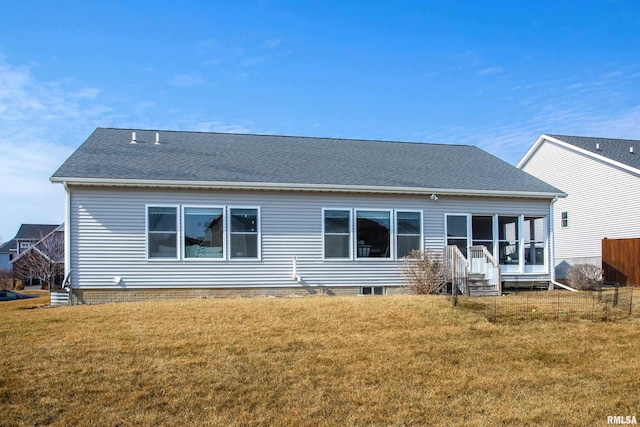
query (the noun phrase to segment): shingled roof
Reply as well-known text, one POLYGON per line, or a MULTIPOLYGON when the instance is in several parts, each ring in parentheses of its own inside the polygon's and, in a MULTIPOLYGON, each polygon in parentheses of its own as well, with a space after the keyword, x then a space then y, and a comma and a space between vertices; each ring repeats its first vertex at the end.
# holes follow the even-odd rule
POLYGON ((103 128, 98 128, 64 163, 52 176, 52 182, 123 185, 217 186, 222 185, 241 188, 274 188, 359 189, 397 189, 402 192, 438 191, 455 194, 504 194, 552 197, 564 194, 559 190, 474 146, 283 136, 103 128), (136 132, 136 143, 132 143, 132 132, 136 132), (159 135, 159 144, 155 144, 157 131, 159 135))
POLYGON ((14 239, 17 240, 34 240, 38 241, 47 235, 60 226, 60 224, 50 225, 52 224, 22 224, 19 229, 14 239))
POLYGON ((589 137, 547 134, 547 136, 572 145, 592 153, 640 170, 640 140, 620 139, 589 137), (633 147, 633 152, 629 149, 633 147))

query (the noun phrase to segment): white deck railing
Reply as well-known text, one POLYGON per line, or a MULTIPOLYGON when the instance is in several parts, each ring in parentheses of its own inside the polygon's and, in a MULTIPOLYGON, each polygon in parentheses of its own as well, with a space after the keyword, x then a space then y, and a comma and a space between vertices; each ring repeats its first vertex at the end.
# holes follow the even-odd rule
POLYGON ((467 283, 469 266, 465 257, 455 245, 449 245, 444 247, 443 254, 447 279, 451 281, 452 285, 452 293, 456 288, 458 293, 465 295, 468 295, 468 290, 467 283))
POLYGON ((500 267, 498 263, 491 253, 487 249, 485 246, 472 246, 470 249, 470 273, 474 273, 483 274, 488 281, 489 284, 493 286, 495 290, 501 292, 501 276, 500 267))

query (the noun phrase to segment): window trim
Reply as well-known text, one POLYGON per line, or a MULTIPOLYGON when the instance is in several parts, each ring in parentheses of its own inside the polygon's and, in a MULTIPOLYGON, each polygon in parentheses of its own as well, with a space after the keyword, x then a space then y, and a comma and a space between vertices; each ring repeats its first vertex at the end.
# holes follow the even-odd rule
POLYGON ((372 286, 361 286, 359 292, 359 296, 371 297, 376 296, 383 296, 387 295, 387 291, 386 286, 376 286, 370 285, 372 286), (364 293, 364 288, 370 288, 371 292, 372 293, 364 293), (376 294, 375 292, 376 289, 380 289, 382 293, 376 294))
POLYGON ((353 237, 352 246, 354 260, 359 261, 371 262, 374 261, 396 261, 395 252, 395 246, 394 242, 395 238, 394 215, 395 209, 365 208, 353 208, 353 237), (385 257, 359 257, 357 253, 358 235, 357 222, 358 218, 357 214, 362 211, 375 212, 384 212, 389 213, 389 256, 385 257))
POLYGON ((205 262, 210 261, 219 262, 227 260, 227 251, 228 247, 227 236, 227 215, 225 206, 203 205, 181 205, 182 230, 182 235, 180 239, 181 245, 182 246, 180 251, 182 260, 189 262, 205 262), (186 257, 186 246, 184 240, 186 233, 185 229, 186 223, 185 209, 189 209, 190 208, 196 208, 221 209, 223 217, 222 233, 223 245, 222 257, 218 258, 208 257, 186 257))
POLYGON ((181 231, 180 227, 181 211, 179 204, 145 204, 145 256, 146 260, 155 262, 162 261, 173 261, 180 260, 181 246, 181 231), (176 228, 175 232, 176 236, 176 252, 175 257, 150 257, 149 246, 149 236, 150 232, 149 227, 149 208, 174 208, 176 212, 176 228))
POLYGON ((404 236, 414 236, 414 234, 400 234, 398 230, 398 218, 397 220, 398 213, 418 213, 419 215, 420 232, 419 237, 419 247, 418 249, 421 253, 424 252, 424 221, 423 210, 415 209, 394 209, 393 216, 393 224, 395 228, 394 238, 395 242, 394 259, 398 260, 402 260, 403 257, 398 257, 398 239, 401 235, 404 236))
POLYGON ((234 205, 228 205, 225 212, 228 214, 228 227, 226 230, 226 240, 225 242, 228 246, 228 261, 262 261, 262 239, 261 208, 258 206, 234 205), (231 242, 233 234, 249 234, 253 235, 255 233, 246 233, 232 232, 232 216, 231 211, 234 209, 249 209, 256 210, 257 228, 256 238, 257 238, 257 257, 239 257, 233 256, 233 250, 231 242))
POLYGON ((560 222, 561 228, 569 228, 569 224, 568 211, 562 211, 560 217, 560 222))
MULTIPOLYGON (((332 207, 323 207, 322 210, 321 224, 322 228, 322 259, 330 261, 339 261, 354 260, 354 209, 350 208, 332 207), (345 211, 349 213, 349 257, 326 257, 326 243, 325 238, 326 234, 325 227, 325 211, 345 211)), ((343 235, 343 233, 340 234, 332 233, 332 235, 343 235)))

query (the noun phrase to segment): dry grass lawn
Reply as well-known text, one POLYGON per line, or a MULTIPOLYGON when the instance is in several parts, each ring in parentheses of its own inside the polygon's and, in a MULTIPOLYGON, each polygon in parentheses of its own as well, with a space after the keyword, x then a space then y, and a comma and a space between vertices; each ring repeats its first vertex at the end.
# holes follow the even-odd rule
POLYGON ((25 302, 0 303, 0 351, 4 358, 0 366, 0 425, 95 425, 116 426, 141 425, 443 425, 498 426, 527 425, 566 426, 606 425, 608 415, 640 416, 640 319, 613 322, 570 321, 521 322, 515 325, 489 322, 480 314, 470 310, 452 309, 445 298, 416 296, 381 297, 319 297, 280 299, 210 299, 65 307, 50 309, 25 309, 25 302))

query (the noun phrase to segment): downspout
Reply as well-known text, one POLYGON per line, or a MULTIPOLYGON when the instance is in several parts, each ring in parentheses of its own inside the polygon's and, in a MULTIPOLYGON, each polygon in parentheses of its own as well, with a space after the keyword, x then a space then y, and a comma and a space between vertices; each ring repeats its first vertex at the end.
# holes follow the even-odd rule
POLYGON ((65 277, 67 281, 68 302, 71 307, 72 303, 72 286, 70 272, 71 274, 71 236, 70 238, 71 230, 71 225, 70 221, 71 213, 71 197, 70 190, 67 184, 67 181, 63 181, 63 186, 65 190, 65 216, 64 239, 64 245, 65 277))
POLYGON ((549 235, 550 241, 549 245, 550 259, 551 264, 550 267, 550 283, 549 290, 553 290, 554 286, 558 287, 574 292, 578 292, 577 290, 569 286, 560 283, 555 280, 556 276, 555 267, 555 226, 554 205, 558 198, 556 195, 550 204, 550 237, 549 235))

